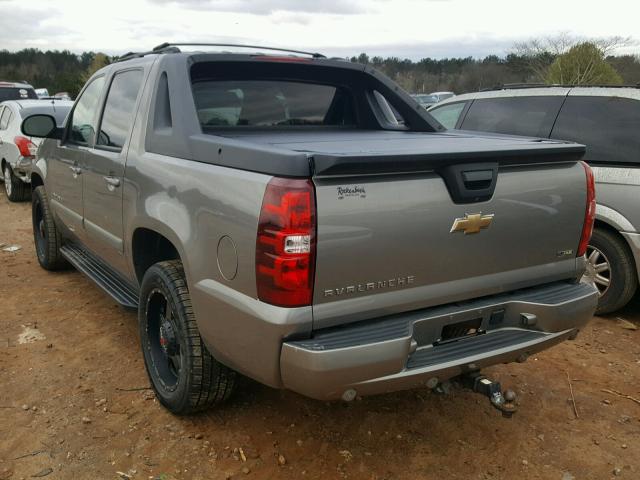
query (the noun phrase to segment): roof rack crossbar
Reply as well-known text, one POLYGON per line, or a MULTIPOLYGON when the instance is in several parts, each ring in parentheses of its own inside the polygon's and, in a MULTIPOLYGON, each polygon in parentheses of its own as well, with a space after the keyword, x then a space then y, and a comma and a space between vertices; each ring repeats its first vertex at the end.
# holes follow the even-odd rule
POLYGON ((299 54, 308 55, 314 58, 326 58, 326 56, 317 52, 310 52, 306 51, 264 46, 255 45, 224 43, 164 43, 157 46, 153 49, 152 53, 166 52, 172 47, 179 51, 178 46, 191 46, 223 47, 246 48, 253 48, 257 49, 299 54))

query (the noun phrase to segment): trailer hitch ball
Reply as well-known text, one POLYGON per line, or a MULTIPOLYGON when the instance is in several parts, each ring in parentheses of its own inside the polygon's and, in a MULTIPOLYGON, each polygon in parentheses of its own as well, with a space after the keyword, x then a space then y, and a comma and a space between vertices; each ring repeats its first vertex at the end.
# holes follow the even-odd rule
POLYGON ((500 382, 494 382, 478 372, 474 372, 463 376, 463 385, 480 394, 488 397, 492 406, 501 412, 504 417, 510 418, 517 410, 516 401, 516 394, 512 389, 506 389, 503 394, 500 382))
POLYGON ((510 389, 506 389, 508 390, 505 390, 504 395, 505 401, 511 403, 515 402, 517 396, 514 390, 510 389))

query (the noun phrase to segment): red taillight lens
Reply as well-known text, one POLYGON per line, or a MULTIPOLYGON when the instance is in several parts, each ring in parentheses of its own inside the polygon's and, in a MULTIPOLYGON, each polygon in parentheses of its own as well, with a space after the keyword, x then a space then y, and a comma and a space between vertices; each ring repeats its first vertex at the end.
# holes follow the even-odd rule
POLYGON ((315 264, 316 211, 314 186, 311 180, 274 178, 268 184, 264 195, 257 233, 256 252, 256 277, 258 298, 262 301, 279 306, 294 307, 310 305, 312 300, 315 264))
POLYGON ((585 170, 586 178, 587 192, 585 216, 581 237, 577 253, 577 257, 584 255, 587 249, 588 243, 591 237, 593 230, 596 212, 595 185, 594 173, 587 163, 581 161, 581 163, 585 170))
POLYGON ((37 146, 27 138, 22 136, 16 136, 14 139, 14 143, 18 148, 21 156, 27 157, 36 156, 37 146))

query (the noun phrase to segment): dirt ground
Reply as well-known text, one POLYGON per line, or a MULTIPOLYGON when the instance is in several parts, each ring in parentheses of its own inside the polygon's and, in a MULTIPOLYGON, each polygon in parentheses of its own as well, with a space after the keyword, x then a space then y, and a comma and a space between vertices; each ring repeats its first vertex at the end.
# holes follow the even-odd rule
POLYGON ((278 391, 244 380, 229 405, 189 418, 177 418, 164 410, 152 396, 139 349, 135 313, 123 309, 78 272, 47 273, 38 266, 32 240, 29 203, 11 204, 0 194, 0 243, 22 246, 17 252, 0 251, 0 479, 181 479, 270 478, 433 479, 640 479, 640 403, 603 390, 615 391, 640 399, 640 329, 640 300, 610 318, 595 318, 576 340, 555 347, 522 364, 502 365, 486 371, 519 393, 520 411, 511 419, 503 419, 484 398, 455 387, 450 395, 435 395, 426 389, 361 399, 350 404, 317 402, 290 392, 278 391), (579 416, 574 415, 568 378, 571 382, 579 416))

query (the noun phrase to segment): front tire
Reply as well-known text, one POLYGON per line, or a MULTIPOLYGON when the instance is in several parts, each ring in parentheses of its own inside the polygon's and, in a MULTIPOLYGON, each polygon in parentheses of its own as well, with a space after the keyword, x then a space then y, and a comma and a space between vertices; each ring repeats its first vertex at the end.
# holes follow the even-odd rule
POLYGON ((47 194, 43 186, 39 186, 33 191, 32 204, 32 219, 34 239, 38 261, 42 268, 52 271, 64 269, 68 264, 61 254, 60 249, 62 242, 60 234, 54 220, 49 204, 47 194))
POLYGON ((182 263, 178 260, 158 262, 146 272, 142 282, 138 312, 140 336, 146 369, 157 398, 169 411, 180 415, 194 413, 226 400, 231 394, 235 384, 236 372, 216 361, 209 352, 204 344, 197 327, 185 278, 182 263))
POLYGON ((596 314, 607 314, 623 308, 632 298, 637 288, 638 279, 633 257, 625 241, 616 233, 603 229, 596 228, 593 233, 587 249, 587 270, 583 278, 585 282, 594 284, 598 289, 600 296, 596 314))
POLYGON ((14 174, 8 163, 5 163, 3 167, 3 175, 5 190, 8 199, 12 202, 19 202, 28 199, 30 191, 30 186, 22 181, 17 177, 14 174))

